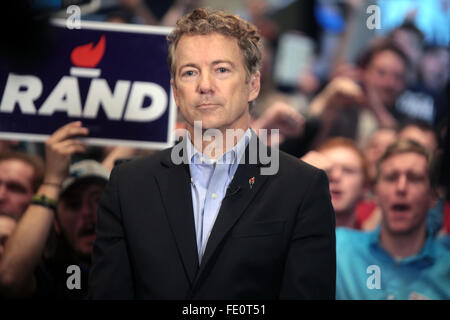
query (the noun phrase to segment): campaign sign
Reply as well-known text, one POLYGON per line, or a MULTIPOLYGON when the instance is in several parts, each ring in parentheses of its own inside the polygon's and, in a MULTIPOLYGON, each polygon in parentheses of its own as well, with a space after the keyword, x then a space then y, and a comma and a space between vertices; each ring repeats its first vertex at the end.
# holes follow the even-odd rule
POLYGON ((167 62, 168 45, 165 38, 172 28, 92 22, 81 22, 81 29, 67 29, 64 20, 53 20, 51 30, 52 47, 48 55, 36 65, 24 67, 11 66, 7 61, 0 61, 0 139, 11 139, 45 141, 55 130, 71 121, 81 120, 84 126, 89 128, 89 137, 85 139, 87 143, 99 145, 124 145, 153 148, 165 148, 173 144, 174 136, 174 126, 176 118, 176 110, 170 85, 170 74, 167 62))

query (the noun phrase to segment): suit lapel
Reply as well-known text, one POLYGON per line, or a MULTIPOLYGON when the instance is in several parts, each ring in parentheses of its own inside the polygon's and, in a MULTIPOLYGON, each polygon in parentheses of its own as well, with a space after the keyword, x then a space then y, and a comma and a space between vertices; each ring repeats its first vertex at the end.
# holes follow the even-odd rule
POLYGON ((189 168, 187 164, 175 165, 171 161, 169 152, 167 158, 161 162, 165 167, 156 177, 166 211, 167 216, 176 242, 178 251, 184 266, 185 271, 190 282, 192 284, 198 269, 198 257, 195 230, 195 226, 192 202, 189 168))

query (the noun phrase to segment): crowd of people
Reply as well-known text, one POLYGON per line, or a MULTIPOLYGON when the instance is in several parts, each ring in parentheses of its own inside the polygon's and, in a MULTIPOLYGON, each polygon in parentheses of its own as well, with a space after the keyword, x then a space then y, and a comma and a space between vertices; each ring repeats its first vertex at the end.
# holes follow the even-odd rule
MULTIPOLYGON (((264 1, 251 1, 247 9, 249 20, 256 24, 265 40, 261 75, 262 91, 252 108, 251 126, 256 133, 261 129, 280 129, 276 142, 281 150, 326 172, 336 221, 336 299, 450 299, 450 210, 448 128, 449 47, 429 43, 412 19, 408 19, 388 34, 372 38, 354 61, 336 60, 325 73, 317 74, 313 68, 298 76, 298 85, 290 90, 279 87, 273 79, 274 54, 278 38, 282 34, 264 1)), ((121 160, 135 158, 155 151, 126 147, 100 148, 86 145, 76 138, 89 135, 89 131, 79 120, 59 128, 46 141, 44 147, 30 148, 34 143, 19 141, 0 141, 0 298, 87 299, 89 266, 96 234, 97 206, 112 169, 121 160), (71 290, 67 285, 68 267, 74 265, 81 269, 81 289, 71 290)), ((124 23, 144 23, 158 25, 173 25, 180 16, 201 5, 200 1, 177 1, 163 13, 154 10, 144 1, 119 0, 118 6, 103 15, 105 21, 124 23)), ((184 127, 183 120, 180 116, 176 127, 184 127)), ((344 39, 348 30, 344 29, 341 34, 344 39)))

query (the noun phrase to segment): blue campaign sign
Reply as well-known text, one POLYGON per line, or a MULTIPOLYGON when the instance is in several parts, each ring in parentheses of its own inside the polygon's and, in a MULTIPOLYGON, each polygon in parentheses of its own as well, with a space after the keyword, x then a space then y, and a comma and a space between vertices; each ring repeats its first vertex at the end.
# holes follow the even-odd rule
POLYGON ((67 29, 64 20, 53 20, 51 30, 52 47, 48 55, 36 65, 24 67, 11 65, 8 61, 0 61, 0 139, 13 139, 43 141, 58 128, 71 121, 81 120, 91 133, 85 142, 100 145, 113 145, 122 144, 139 147, 165 148, 173 144, 176 109, 170 85, 170 74, 167 62, 168 45, 165 38, 172 28, 92 22, 81 22, 81 29, 67 29))

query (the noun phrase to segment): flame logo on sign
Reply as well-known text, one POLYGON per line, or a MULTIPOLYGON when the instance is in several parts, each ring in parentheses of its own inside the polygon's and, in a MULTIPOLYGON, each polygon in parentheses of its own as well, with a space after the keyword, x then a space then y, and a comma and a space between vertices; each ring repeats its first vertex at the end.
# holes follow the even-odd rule
POLYGON ((73 49, 70 57, 73 64, 79 67, 91 68, 96 67, 103 57, 105 51, 106 43, 105 37, 103 34, 95 47, 93 45, 94 43, 92 42, 88 44, 79 46, 73 49))

